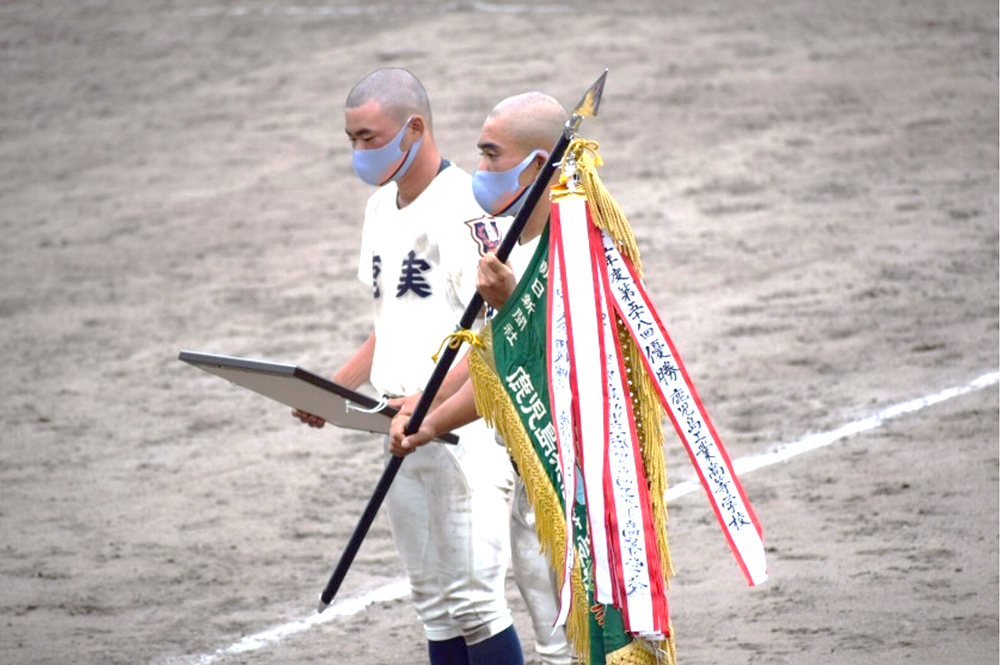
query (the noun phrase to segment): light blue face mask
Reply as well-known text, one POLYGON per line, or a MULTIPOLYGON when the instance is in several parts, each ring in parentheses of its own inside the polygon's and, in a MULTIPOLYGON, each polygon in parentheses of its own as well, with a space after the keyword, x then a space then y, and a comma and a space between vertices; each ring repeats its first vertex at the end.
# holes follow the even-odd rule
POLYGON ((410 167, 416 156, 422 143, 423 137, 416 141, 406 154, 400 148, 404 134, 412 119, 412 115, 406 122, 393 140, 384 146, 374 149, 354 150, 352 159, 355 172, 366 183, 377 186, 381 186, 404 176, 410 167))
POLYGON ((472 185, 474 197, 482 209, 489 214, 494 216, 507 215, 516 215, 521 208, 527 195, 529 187, 522 187, 518 181, 521 174, 539 153, 547 158, 548 154, 544 150, 536 149, 525 158, 521 163, 510 169, 504 171, 496 172, 478 170, 473 174, 472 185))

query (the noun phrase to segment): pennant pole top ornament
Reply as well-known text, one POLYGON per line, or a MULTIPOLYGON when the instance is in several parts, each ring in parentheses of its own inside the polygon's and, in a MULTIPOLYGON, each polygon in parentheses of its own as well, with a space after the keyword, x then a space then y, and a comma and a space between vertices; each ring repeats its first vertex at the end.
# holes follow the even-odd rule
POLYGON ((567 128, 570 133, 575 134, 579 128, 583 118, 590 117, 597 117, 608 72, 607 68, 585 94, 573 112, 567 128))
MULTIPOLYGON (((555 170, 562 160, 568 146, 575 137, 584 118, 597 117, 608 72, 606 68, 587 91, 574 109, 562 135, 553 148, 549 158, 533 184, 522 207, 496 252, 501 262, 506 262, 555 170)), ((326 587, 320 597, 318 612, 322 612, 331 604, 367 534, 404 458, 392 456, 387 463, 372 495, 326 587)), ((418 431, 461 346, 461 339, 454 336, 442 354, 405 429, 407 435, 418 431)), ((477 292, 467 306, 459 323, 459 329, 467 330, 472 327, 484 303, 482 296, 477 292)))

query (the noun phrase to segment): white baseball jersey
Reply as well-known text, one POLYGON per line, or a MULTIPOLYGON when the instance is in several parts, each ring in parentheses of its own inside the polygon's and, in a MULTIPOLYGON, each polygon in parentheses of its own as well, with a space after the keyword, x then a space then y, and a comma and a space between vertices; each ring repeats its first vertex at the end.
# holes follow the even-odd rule
MULTIPOLYGON (((485 640, 513 625, 506 601, 504 582, 510 555, 509 534, 504 526, 513 473, 503 450, 492 444, 492 435, 481 420, 458 429, 459 445, 431 442, 408 455, 386 497, 390 529, 411 585, 411 600, 429 640, 440 642, 462 636, 469 645, 485 640)), ((401 210, 396 206, 397 184, 384 185, 371 196, 366 209, 358 277, 373 289, 375 346, 370 380, 378 392, 394 397, 422 391, 435 366, 431 358, 447 334, 453 332, 474 292, 479 257, 499 245, 499 234, 494 218, 484 216, 472 194, 470 175, 447 164, 418 198, 401 210)))
POLYGON ((366 209, 357 277, 373 287, 376 344, 371 373, 371 383, 380 393, 393 396, 407 395, 422 390, 434 367, 431 358, 447 334, 453 332, 467 304, 474 294, 478 258, 499 245, 500 236, 494 218, 485 216, 472 195, 471 177, 459 168, 448 164, 413 203, 400 210, 396 204, 397 187, 394 182, 384 186, 371 196, 366 209))

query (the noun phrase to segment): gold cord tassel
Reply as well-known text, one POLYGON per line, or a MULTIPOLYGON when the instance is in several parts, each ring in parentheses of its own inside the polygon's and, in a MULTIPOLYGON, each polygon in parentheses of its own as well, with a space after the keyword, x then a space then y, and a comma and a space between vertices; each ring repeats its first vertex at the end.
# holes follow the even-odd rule
POLYGON ((622 253, 630 259, 641 279, 644 275, 637 245, 634 236, 627 219, 616 200, 605 187, 596 169, 604 163, 598 152, 599 144, 594 141, 578 138, 572 141, 566 151, 563 162, 564 168, 559 182, 571 190, 576 186, 581 186, 590 205, 593 222, 600 228, 607 231, 622 253))
POLYGON ((432 355, 432 361, 436 364, 442 351, 446 345, 450 348, 455 349, 459 348, 463 342, 467 343, 473 347, 482 345, 478 335, 474 332, 468 329, 461 329, 445 336, 440 345, 436 353, 432 355))

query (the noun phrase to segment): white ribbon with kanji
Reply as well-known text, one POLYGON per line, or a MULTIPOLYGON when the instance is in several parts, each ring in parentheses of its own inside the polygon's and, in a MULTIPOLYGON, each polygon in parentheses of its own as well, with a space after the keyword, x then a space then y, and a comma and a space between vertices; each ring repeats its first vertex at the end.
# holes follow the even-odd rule
POLYGON ((761 526, 732 467, 731 461, 694 387, 677 351, 628 259, 621 254, 607 234, 602 232, 605 263, 616 310, 640 348, 646 369, 656 388, 663 404, 696 469, 736 559, 750 584, 755 585, 768 579, 761 526))
MULTIPOLYGON (((627 631, 653 639, 662 639, 670 631, 665 586, 643 464, 616 327, 600 236, 588 221, 585 199, 570 199, 553 204, 550 232, 550 307, 549 357, 550 395, 564 481, 564 498, 567 510, 567 551, 575 537, 569 502, 576 501, 575 483, 569 484, 567 460, 575 460, 580 470, 582 499, 586 502, 593 568, 594 600, 621 608, 627 631)), ((570 566, 568 557, 563 572, 560 619, 567 613, 569 602, 566 584, 570 566)))

